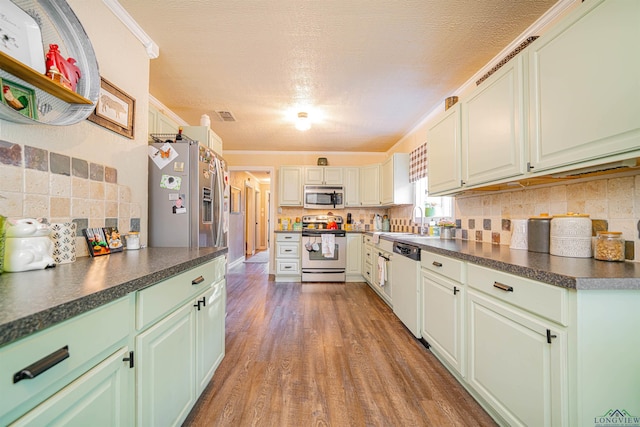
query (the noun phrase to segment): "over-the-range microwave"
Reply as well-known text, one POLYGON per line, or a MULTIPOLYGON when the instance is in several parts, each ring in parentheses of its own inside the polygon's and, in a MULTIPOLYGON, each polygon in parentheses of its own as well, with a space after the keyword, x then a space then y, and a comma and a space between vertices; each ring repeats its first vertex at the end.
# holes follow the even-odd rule
POLYGON ((340 185, 304 185, 304 208, 311 209, 324 209, 328 208, 337 209, 344 209, 344 187, 340 185))

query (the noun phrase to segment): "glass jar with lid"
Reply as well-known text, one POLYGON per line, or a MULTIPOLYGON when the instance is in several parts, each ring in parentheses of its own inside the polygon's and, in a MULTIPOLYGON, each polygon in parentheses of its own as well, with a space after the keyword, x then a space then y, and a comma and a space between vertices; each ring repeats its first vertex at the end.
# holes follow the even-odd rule
POLYGON ((598 231, 594 246, 594 258, 598 260, 611 261, 625 261, 625 242, 621 232, 611 231, 598 231))

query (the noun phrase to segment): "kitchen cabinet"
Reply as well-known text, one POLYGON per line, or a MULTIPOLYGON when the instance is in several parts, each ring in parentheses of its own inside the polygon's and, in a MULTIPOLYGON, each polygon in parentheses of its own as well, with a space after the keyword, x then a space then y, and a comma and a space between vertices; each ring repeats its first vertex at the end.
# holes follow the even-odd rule
POLYGON ((124 359, 129 350, 127 346, 130 327, 130 299, 125 297, 114 302, 98 308, 32 335, 2 348, 0 352, 0 374, 4 379, 0 384, 0 425, 6 425, 20 418, 19 424, 26 424, 40 420, 58 419, 61 423, 86 420, 88 416, 115 411, 101 419, 117 421, 124 425, 132 423, 133 370, 124 359), (29 374, 15 378, 15 374, 28 370, 34 377, 29 379, 29 374), (42 369, 37 362, 42 362, 47 369, 42 369))
POLYGON ((178 133, 179 124, 152 105, 149 105, 149 134, 169 134, 174 135, 178 133))
POLYGON ((345 167, 344 170, 344 187, 345 193, 344 197, 345 207, 355 207, 360 206, 360 167, 345 167))
POLYGON ((346 272, 346 282, 361 282, 363 279, 361 266, 362 264, 362 238, 360 233, 347 233, 347 249, 346 253, 347 257, 346 272))
POLYGON ((343 168, 337 167, 328 167, 314 166, 304 168, 305 175, 304 184, 321 185, 325 184, 328 185, 343 185, 343 168))
POLYGON ((594 0, 581 5, 552 29, 538 38, 528 49, 530 82, 529 107, 531 115, 530 146, 530 162, 533 173, 552 172, 559 168, 564 170, 638 156, 640 151, 640 102, 638 77, 640 73, 640 62, 635 54, 640 41, 638 26, 640 11, 640 2, 633 0, 606 1, 594 0))
POLYGON ((380 164, 374 164, 372 165, 364 166, 360 168, 360 202, 361 206, 380 206, 381 202, 380 197, 380 164))
POLYGON ((299 282, 301 278, 301 233, 276 233, 276 282, 299 282))
MULTIPOLYGON (((525 79, 524 74, 526 55, 520 53, 486 80, 468 97, 461 103, 462 159, 462 180, 466 187, 520 176, 526 173, 525 149, 526 113, 524 102, 525 79)), ((432 164, 430 152, 429 164, 438 167, 438 163, 432 164)))
POLYGON ((136 397, 137 405, 137 425, 181 425, 224 354, 224 346, 220 336, 224 328, 224 256, 214 260, 171 278, 137 293, 136 328, 141 331, 135 338, 137 361, 136 397))
POLYGON ((132 425, 131 419, 133 403, 131 397, 129 376, 130 368, 123 360, 129 357, 128 346, 116 352, 56 394, 16 421, 12 426, 55 425, 99 426, 132 425))
POLYGON ((367 235, 363 235, 363 275, 365 279, 373 290, 390 306, 392 306, 392 300, 393 284, 391 268, 391 264, 393 257, 393 243, 386 240, 380 240, 375 244, 372 236, 367 235), (386 280, 382 284, 380 279, 379 262, 384 264, 386 272, 386 280))
POLYGON ((380 178, 379 182, 380 188, 380 197, 382 205, 392 205, 413 204, 413 196, 412 185, 409 181, 409 153, 395 153, 385 160, 380 167, 380 178))
POLYGON ((461 261, 428 252, 421 251, 421 274, 422 300, 421 304, 422 320, 422 337, 430 346, 433 353, 442 361, 462 377, 466 376, 466 359, 464 313, 466 294, 465 278, 466 264, 461 261))
POLYGON ((279 170, 279 206, 294 206, 303 207, 303 167, 299 166, 282 166, 279 170))
POLYGON ((446 194, 450 192, 458 190, 462 187, 461 158, 461 121, 460 102, 439 115, 432 126, 427 130, 427 137, 429 164, 428 173, 428 190, 430 195, 446 194))
POLYGON ((216 154, 222 155, 223 151, 223 143, 221 138, 212 130, 207 126, 183 126, 183 133, 190 138, 197 141, 213 150, 216 154))
POLYGON ((468 264, 468 296, 467 317, 468 339, 468 384, 510 425, 534 425, 539 426, 568 425, 568 338, 565 326, 568 319, 568 299, 567 290, 478 266, 468 264))

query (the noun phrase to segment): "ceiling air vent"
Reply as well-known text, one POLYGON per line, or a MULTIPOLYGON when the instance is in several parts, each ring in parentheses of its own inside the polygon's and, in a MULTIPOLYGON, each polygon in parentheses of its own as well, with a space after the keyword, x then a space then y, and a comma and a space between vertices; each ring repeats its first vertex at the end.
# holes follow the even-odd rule
POLYGON ((236 118, 234 117, 232 112, 228 111, 218 110, 220 111, 216 111, 216 113, 220 119, 221 121, 228 122, 235 122, 236 118))

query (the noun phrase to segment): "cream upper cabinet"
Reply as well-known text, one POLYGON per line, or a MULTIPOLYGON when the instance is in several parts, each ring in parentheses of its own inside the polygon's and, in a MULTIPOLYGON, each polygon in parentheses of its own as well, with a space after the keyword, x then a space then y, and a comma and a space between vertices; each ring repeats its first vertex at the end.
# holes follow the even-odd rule
POLYGON ((222 139, 214 132, 207 126, 184 126, 183 129, 184 134, 190 138, 194 140, 198 141, 202 144, 207 146, 215 152, 222 155, 222 139))
POLYGON ((462 185, 461 164, 461 140, 460 123, 461 119, 460 108, 460 102, 441 114, 427 133, 428 155, 428 190, 431 195, 442 194, 460 189, 462 185))
POLYGON ((543 35, 529 47, 531 146, 530 160, 533 173, 569 166, 587 166, 612 160, 638 156, 640 140, 640 57, 637 52, 640 41, 640 2, 636 0, 594 1, 581 5, 557 26, 543 35))
POLYGON ((379 180, 380 176, 380 165, 378 164, 371 165, 360 167, 360 202, 362 206, 377 206, 381 205, 379 180))
POLYGON ((380 197, 383 205, 392 205, 411 204, 413 200, 412 186, 409 180, 409 153, 395 153, 383 162, 380 168, 380 197))
MULTIPOLYGON (((525 151, 525 120, 524 92, 525 88, 524 69, 525 55, 520 54, 507 63, 488 79, 480 84, 469 97, 462 102, 462 179, 466 187, 524 175, 526 172, 525 151)), ((429 163, 433 165, 430 152, 429 163)))
POLYGON ((154 106, 150 105, 148 110, 149 124, 149 134, 169 134, 174 135, 178 133, 178 129, 179 127, 178 123, 164 114, 154 106))
POLYGON ((313 166, 311 167, 305 167, 304 184, 320 185, 324 184, 331 185, 343 185, 343 168, 337 167, 329 167, 313 166))
POLYGON ((346 167, 344 169, 345 203, 345 207, 351 207, 360 206, 360 167, 346 167))
POLYGON ((303 167, 297 166, 284 166, 279 169, 279 206, 303 206, 303 196, 302 192, 303 188, 303 167))

